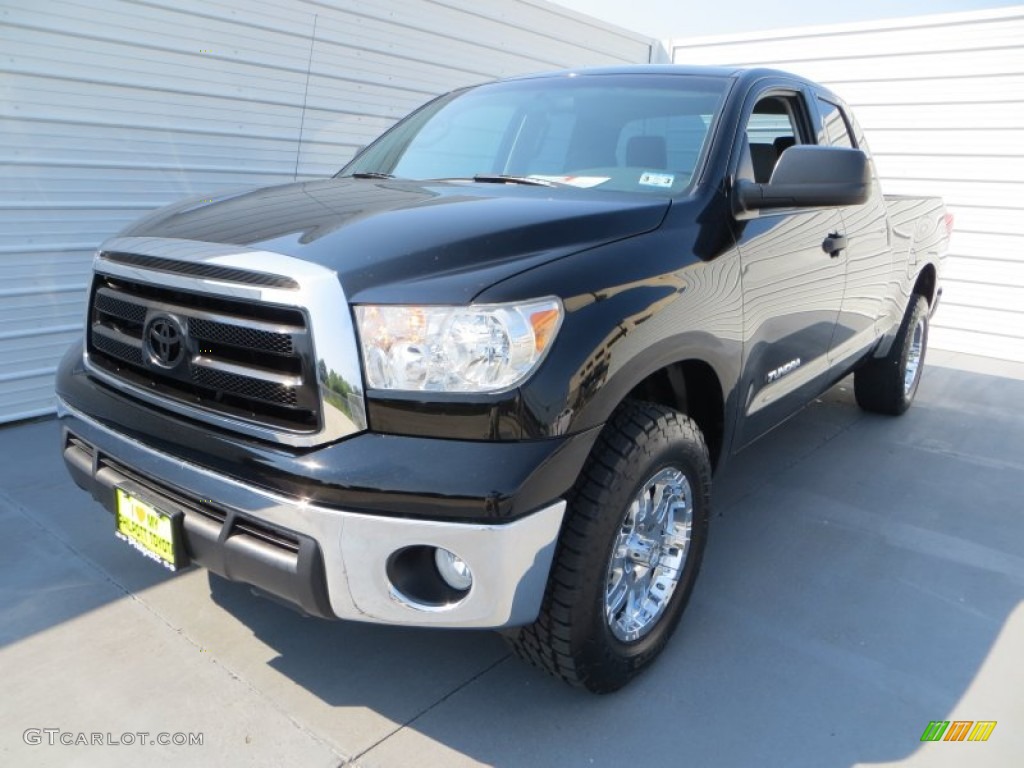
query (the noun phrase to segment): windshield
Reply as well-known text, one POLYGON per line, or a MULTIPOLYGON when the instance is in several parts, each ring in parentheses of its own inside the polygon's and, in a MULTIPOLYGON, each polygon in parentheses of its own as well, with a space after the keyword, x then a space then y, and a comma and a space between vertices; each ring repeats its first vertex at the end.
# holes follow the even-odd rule
POLYGON ((369 174, 415 179, 472 179, 491 182, 508 181, 677 196, 690 187, 730 81, 724 78, 649 74, 550 77, 494 83, 449 94, 435 100, 403 120, 354 159, 338 175, 369 174))

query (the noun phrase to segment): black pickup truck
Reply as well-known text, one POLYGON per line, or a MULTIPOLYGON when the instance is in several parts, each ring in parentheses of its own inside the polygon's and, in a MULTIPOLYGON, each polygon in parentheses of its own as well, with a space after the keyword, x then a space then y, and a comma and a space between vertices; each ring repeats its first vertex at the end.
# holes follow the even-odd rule
POLYGON ((426 104, 366 148, 333 178, 184 202, 153 213, 102 245, 95 258, 84 339, 64 357, 57 380, 64 460, 75 481, 112 514, 115 534, 172 571, 195 563, 318 616, 404 625, 500 629, 518 655, 574 684, 599 692, 617 689, 652 661, 672 635, 694 586, 707 539, 712 475, 728 458, 852 372, 859 406, 893 416, 906 410, 915 396, 952 221, 937 198, 883 198, 862 131, 841 98, 812 82, 777 71, 646 66, 533 75, 455 91, 426 104))

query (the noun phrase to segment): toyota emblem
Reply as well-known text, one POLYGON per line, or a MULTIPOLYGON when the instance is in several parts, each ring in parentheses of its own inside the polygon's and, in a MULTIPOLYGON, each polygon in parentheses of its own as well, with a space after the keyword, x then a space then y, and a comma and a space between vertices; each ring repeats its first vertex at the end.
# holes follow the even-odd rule
POLYGON ((154 364, 162 368, 169 369, 176 367, 183 359, 185 350, 184 333, 178 320, 168 315, 161 314, 153 317, 146 326, 144 337, 149 359, 154 364))

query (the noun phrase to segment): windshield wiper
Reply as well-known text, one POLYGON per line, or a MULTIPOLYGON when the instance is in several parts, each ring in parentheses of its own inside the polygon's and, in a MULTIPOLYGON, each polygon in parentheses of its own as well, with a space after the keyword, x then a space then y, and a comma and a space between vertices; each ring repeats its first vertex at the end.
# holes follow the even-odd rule
POLYGON ((499 174, 477 174, 472 177, 473 181, 481 183, 507 183, 534 186, 555 187, 556 183, 549 180, 529 177, 499 174))
POLYGON ((350 175, 351 178, 366 179, 388 179, 395 178, 394 174, 378 172, 355 172, 350 175))

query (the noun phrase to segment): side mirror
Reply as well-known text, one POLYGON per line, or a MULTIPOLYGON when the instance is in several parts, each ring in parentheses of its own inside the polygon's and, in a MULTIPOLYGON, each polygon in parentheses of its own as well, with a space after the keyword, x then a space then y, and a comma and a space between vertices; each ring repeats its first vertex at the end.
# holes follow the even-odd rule
POLYGON ((871 173, 866 154, 860 150, 847 148, 811 145, 796 145, 785 150, 780 157, 768 183, 760 184, 744 179, 738 182, 736 192, 741 207, 745 210, 798 207, 833 207, 865 204, 870 197, 871 173))

